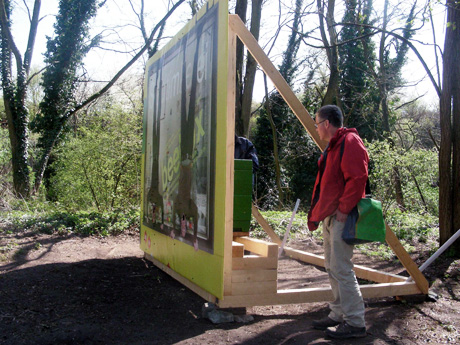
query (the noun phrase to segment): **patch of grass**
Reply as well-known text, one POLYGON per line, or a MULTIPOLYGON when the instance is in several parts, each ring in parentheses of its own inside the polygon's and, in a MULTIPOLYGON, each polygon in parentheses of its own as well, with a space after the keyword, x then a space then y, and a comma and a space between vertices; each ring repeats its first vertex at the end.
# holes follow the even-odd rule
MULTIPOLYGON (((270 226, 280 238, 284 237, 285 232, 289 224, 293 212, 287 211, 262 211, 261 213, 268 222, 270 226)), ((307 226, 307 213, 303 212, 297 212, 294 220, 291 227, 290 232, 290 237, 299 236, 307 236, 310 232, 307 226)), ((251 221, 251 235, 256 238, 265 239, 269 238, 267 234, 254 218, 251 221)))
POLYGON ((427 243, 435 238, 439 232, 438 223, 438 217, 427 213, 403 212, 398 208, 391 208, 385 216, 387 222, 399 239, 411 242, 427 243))
POLYGON ((359 252, 371 257, 376 257, 386 261, 390 261, 395 259, 396 258, 394 253, 388 245, 381 243, 367 243, 365 244, 361 244, 356 246, 359 252))
POLYGON ((6 245, 0 246, 0 262, 3 262, 8 260, 9 254, 10 253, 15 250, 18 245, 16 242, 8 242, 6 245))

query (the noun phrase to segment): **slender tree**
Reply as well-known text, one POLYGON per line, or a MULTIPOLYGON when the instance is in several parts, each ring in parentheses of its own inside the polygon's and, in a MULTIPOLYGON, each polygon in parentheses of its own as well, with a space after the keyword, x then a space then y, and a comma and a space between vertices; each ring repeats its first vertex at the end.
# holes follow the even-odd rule
MULTIPOLYGON (((236 134, 241 136, 244 135, 243 129, 243 125, 241 117, 241 98, 243 87, 243 77, 244 55, 244 46, 242 42, 237 38, 236 53, 236 81, 235 92, 236 96, 235 103, 235 130, 236 134)), ((247 19, 247 14, 248 0, 236 0, 235 10, 235 14, 239 16, 245 24, 247 19)))
POLYGON ((327 89, 324 97, 323 104, 336 104, 341 107, 340 84, 339 62, 338 39, 338 35, 336 31, 336 23, 334 18, 335 6, 335 0, 317 0, 317 6, 319 18, 319 27, 322 41, 326 51, 326 55, 328 60, 330 72, 327 89))
MULTIPOLYGON (((447 25, 444 46, 442 88, 440 100, 440 109, 441 139, 439 157, 439 208, 440 244, 445 243, 460 227, 460 110, 460 75, 458 65, 458 61, 460 61, 460 3, 456 0, 446 0, 447 12, 447 25)), ((454 249, 458 255, 460 252, 460 241, 457 240, 454 249)))
POLYGON ((379 117, 375 110, 374 104, 378 101, 378 90, 371 73, 375 68, 375 60, 374 46, 369 35, 367 27, 371 20, 370 16, 372 9, 372 0, 348 0, 345 2, 346 8, 343 20, 343 28, 341 32, 339 42, 340 90, 342 102, 342 109, 344 113, 344 124, 348 127, 355 127, 363 138, 370 139, 374 139, 380 131, 379 128, 379 117))
POLYGON ((30 179, 28 162, 29 156, 28 150, 29 142, 29 134, 28 129, 29 117, 28 110, 25 105, 28 80, 39 19, 41 0, 34 0, 33 14, 30 19, 30 25, 29 36, 24 56, 22 56, 16 44, 11 31, 11 26, 12 4, 10 0, 0 0, 0 26, 1 48, 0 70, 2 82, 3 97, 9 132, 9 137, 11 145, 13 176, 13 186, 15 194, 22 197, 28 197, 30 190, 30 179), (15 72, 17 77, 12 77, 15 72), (15 68, 12 67, 15 62, 15 68))
MULTIPOLYGON (((257 121, 257 130, 254 138, 254 142, 259 153, 260 172, 257 187, 258 195, 267 199, 263 201, 265 205, 277 205, 278 208, 282 208, 289 200, 285 192, 291 189, 288 183, 291 179, 290 173, 284 170, 283 161, 295 135, 299 133, 295 127, 298 122, 288 108, 278 91, 269 96, 266 89, 266 98, 264 108, 257 121), (284 171, 283 175, 280 171, 284 171)), ((290 36, 285 50, 283 54, 283 60, 279 69, 281 74, 288 84, 292 84, 296 72, 298 68, 296 57, 301 41, 301 37, 299 28, 301 21, 303 0, 296 0, 293 19, 290 36)))
POLYGON ((97 0, 87 0, 77 1, 61 0, 57 19, 54 25, 55 31, 55 37, 48 40, 45 56, 45 62, 48 66, 43 75, 42 85, 44 89, 44 97, 40 104, 40 111, 31 123, 33 131, 40 133, 38 145, 41 150, 37 166, 35 170, 35 190, 38 190, 53 147, 62 136, 62 132, 66 130, 67 118, 65 114, 76 105, 75 92, 77 85, 77 69, 82 66, 82 61, 86 54, 97 42, 97 38, 86 43, 89 37, 89 20, 97 13, 97 0))
MULTIPOLYGON (((252 100, 257 67, 257 63, 252 55, 248 54, 247 57, 245 72, 243 83, 240 88, 240 94, 238 94, 237 104, 241 103, 241 107, 237 109, 240 112, 236 114, 236 131, 244 136, 249 136, 249 126, 252 108, 252 100)), ((259 39, 260 26, 263 0, 253 0, 252 5, 250 31, 257 40, 259 39)))
MULTIPOLYGON (((257 63, 251 55, 247 54, 245 63, 244 45, 238 39, 236 50, 236 91, 235 110, 235 131, 237 135, 249 137, 249 124, 251 116, 251 112, 253 92, 257 67, 257 63)), ((251 0, 250 31, 257 41, 259 38, 260 26, 263 0, 251 0)), ((235 12, 246 24, 247 18, 248 0, 236 0, 235 12)))
MULTIPOLYGON (((389 1, 385 0, 384 9, 383 30, 381 34, 379 49, 379 73, 375 73, 378 77, 377 81, 379 88, 380 109, 381 109, 384 133, 389 137, 392 144, 395 142, 391 139, 390 132, 391 132, 390 123, 389 94, 401 85, 401 72, 402 68, 405 63, 408 50, 407 41, 412 37, 413 33, 412 28, 414 20, 414 15, 416 2, 414 3, 408 16, 407 15, 406 24, 403 33, 404 40, 400 41, 393 37, 388 37, 387 33, 388 13, 389 1), (390 58, 390 54, 388 50, 387 46, 395 46, 396 54, 395 58, 390 58), (389 38, 390 44, 386 43, 389 38)), ((400 171, 399 166, 395 165, 393 169, 393 178, 396 201, 402 210, 406 208, 405 204, 400 171)))

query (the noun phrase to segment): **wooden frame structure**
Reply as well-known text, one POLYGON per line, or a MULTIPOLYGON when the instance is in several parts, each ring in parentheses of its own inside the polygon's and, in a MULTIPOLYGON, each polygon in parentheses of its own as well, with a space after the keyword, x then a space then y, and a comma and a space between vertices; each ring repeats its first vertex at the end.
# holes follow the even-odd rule
MULTIPOLYGON (((232 257, 226 256, 224 260, 224 298, 216 301, 220 307, 246 307, 260 305, 268 305, 327 301, 333 298, 331 288, 314 288, 277 290, 278 245, 282 242, 259 212, 253 205, 252 214, 269 236, 273 242, 267 242, 246 237, 232 237, 232 257), (254 255, 244 255, 245 250, 254 255)), ((243 43, 265 73, 272 81, 278 91, 312 137, 316 144, 323 150, 327 144, 321 141, 315 129, 313 120, 279 72, 271 62, 241 20, 237 15, 229 15, 229 58, 227 118, 228 128, 227 156, 228 157, 227 169, 232 169, 234 126, 235 78, 236 70, 235 63, 236 41, 238 37, 243 43)), ((407 277, 387 273, 361 266, 354 266, 355 275, 359 278, 375 282, 376 284, 360 286, 361 291, 364 298, 371 298, 389 296, 397 296, 428 293, 428 282, 403 247, 388 225, 386 225, 386 241, 397 256, 414 281, 407 282, 407 277)), ((315 265, 324 267, 324 257, 286 247, 284 253, 294 259, 315 265)), ((227 182, 227 196, 232 197, 233 183, 233 175, 227 182)), ((230 242, 231 232, 231 223, 226 229, 226 242, 230 242)), ((226 219, 231 220, 231 208, 226 219)), ((231 243, 225 243, 227 248, 231 243)))
MULTIPOLYGON (((158 267, 206 300, 215 303, 222 308, 317 302, 333 300, 331 288, 313 288, 277 290, 278 247, 282 242, 255 206, 252 206, 252 214, 269 236, 273 242, 259 240, 233 233, 234 141, 235 106, 236 44, 238 37, 274 84, 276 88, 320 148, 324 149, 326 145, 316 133, 313 120, 279 72, 271 62, 237 15, 229 15, 228 36, 227 120, 226 165, 225 234, 224 239, 223 298, 218 298, 173 270, 146 252, 145 257, 158 267), (252 255, 245 255, 245 251, 249 251, 252 255)), ((377 283, 360 287, 363 297, 370 298, 419 294, 427 294, 429 286, 425 278, 390 228, 386 224, 386 241, 412 278, 411 282, 405 277, 355 265, 354 269, 356 277, 377 283)), ((318 266, 324 267, 324 257, 284 246, 285 254, 294 259, 318 266)))

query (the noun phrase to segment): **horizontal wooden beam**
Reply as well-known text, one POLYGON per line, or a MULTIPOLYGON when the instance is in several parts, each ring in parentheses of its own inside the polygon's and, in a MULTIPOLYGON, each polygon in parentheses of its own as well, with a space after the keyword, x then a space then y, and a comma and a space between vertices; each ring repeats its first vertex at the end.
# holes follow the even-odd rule
POLYGON ((235 242, 241 243, 244 247, 245 250, 249 251, 262 256, 269 257, 278 257, 278 244, 265 241, 245 236, 246 237, 241 237, 235 238, 235 242))
POLYGON ((261 282, 235 283, 232 284, 232 296, 243 295, 247 296, 257 294, 268 294, 277 292, 277 281, 263 281, 261 282))
MULTIPOLYGON (((278 264, 278 257, 263 257, 255 255, 248 255, 241 258, 233 258, 232 263, 232 269, 235 270, 261 269, 276 269, 278 264)), ((233 275, 233 270, 232 273, 233 275)))
POLYGON ((248 236, 249 234, 249 232, 242 232, 244 231, 239 232, 233 231, 232 236, 233 234, 234 239, 236 237, 248 236))
POLYGON ((277 269, 266 269, 262 270, 258 269, 253 270, 236 270, 232 271, 232 283, 258 282, 265 281, 277 281, 277 269))
POLYGON ((224 296, 224 299, 218 300, 217 305, 222 308, 239 307, 264 306, 267 305, 292 304, 329 301, 333 298, 331 289, 321 288, 310 288, 312 289, 296 290, 280 290, 276 293, 270 294, 260 294, 248 296, 224 296))
POLYGON ((393 283, 388 283, 365 285, 359 287, 364 298, 372 298, 389 297, 409 295, 424 294, 419 288, 415 282, 409 282, 411 283, 403 282, 397 282, 393 283))
MULTIPOLYGON (((244 307, 270 305, 308 303, 329 301, 333 299, 331 288, 310 288, 308 289, 299 289, 279 290, 274 294, 259 294, 248 296, 225 296, 223 300, 218 300, 217 304, 222 308, 237 307, 244 307)), ((389 283, 360 286, 361 291, 364 298, 388 297, 418 294, 422 294, 420 290, 414 282, 409 283, 401 282, 396 283, 389 283)))
POLYGON ((358 278, 374 282, 381 283, 406 282, 407 278, 399 275, 393 274, 386 272, 373 269, 358 265, 355 265, 353 269, 354 269, 355 273, 358 278))
POLYGON ((324 257, 322 256, 306 252, 301 250, 293 249, 288 247, 284 247, 284 251, 285 255, 293 259, 295 259, 303 262, 322 267, 324 267, 324 257))

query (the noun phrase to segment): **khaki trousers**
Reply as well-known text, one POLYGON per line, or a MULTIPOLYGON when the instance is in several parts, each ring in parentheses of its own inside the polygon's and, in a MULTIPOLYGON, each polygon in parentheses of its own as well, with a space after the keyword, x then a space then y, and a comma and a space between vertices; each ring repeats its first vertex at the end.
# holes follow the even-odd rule
POLYGON ((345 223, 336 221, 335 216, 329 216, 323 222, 323 235, 325 255, 325 267, 328 273, 334 299, 329 305, 331 311, 329 317, 337 322, 345 321, 350 325, 356 327, 365 327, 364 314, 365 309, 363 300, 356 277, 354 273, 352 260, 354 246, 346 244, 342 239, 342 234, 345 223))

